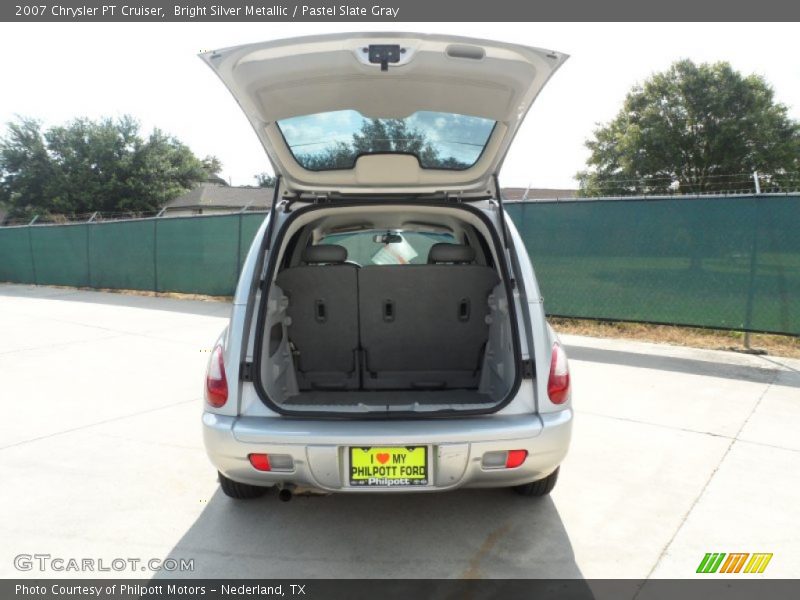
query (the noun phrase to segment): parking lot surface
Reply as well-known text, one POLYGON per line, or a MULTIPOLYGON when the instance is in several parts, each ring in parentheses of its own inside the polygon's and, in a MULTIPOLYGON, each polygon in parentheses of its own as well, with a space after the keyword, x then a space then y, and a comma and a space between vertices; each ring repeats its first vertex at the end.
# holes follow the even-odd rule
POLYGON ((800 361, 616 340, 564 336, 571 362, 576 413, 573 443, 551 497, 531 500, 504 490, 466 490, 434 495, 339 495, 297 498, 286 504, 273 493, 249 503, 230 500, 217 490, 216 475, 204 453, 200 432, 203 379, 208 354, 230 311, 227 304, 20 285, 0 285, 0 373, 5 411, 0 424, 0 548, 0 577, 184 576, 188 577, 597 578, 691 577, 706 552, 768 552, 774 555, 762 577, 799 577, 800 568, 800 361), (15 555, 36 554, 110 562, 116 558, 193 560, 194 571, 158 573, 145 569, 100 572, 16 570, 15 555))

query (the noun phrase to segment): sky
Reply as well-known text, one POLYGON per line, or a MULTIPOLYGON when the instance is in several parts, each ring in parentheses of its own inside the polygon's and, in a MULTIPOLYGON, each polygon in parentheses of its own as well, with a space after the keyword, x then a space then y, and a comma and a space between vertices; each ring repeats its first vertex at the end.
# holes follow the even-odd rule
POLYGON ((791 117, 800 120, 800 50, 796 23, 696 24, 658 23, 269 23, 0 23, 0 51, 4 59, 0 97, 0 122, 5 123, 19 115, 35 117, 52 126, 82 115, 93 118, 130 114, 139 119, 145 132, 157 126, 185 142, 198 156, 215 155, 223 162, 222 176, 235 185, 253 185, 255 174, 272 171, 257 138, 232 97, 196 54, 202 50, 294 36, 349 31, 419 31, 471 36, 524 44, 566 53, 572 56, 545 87, 522 126, 500 174, 503 186, 575 188, 574 173, 584 168, 588 152, 583 145, 597 125, 615 117, 629 88, 684 57, 700 62, 728 61, 741 72, 761 74, 774 88, 777 100, 788 106, 791 117))

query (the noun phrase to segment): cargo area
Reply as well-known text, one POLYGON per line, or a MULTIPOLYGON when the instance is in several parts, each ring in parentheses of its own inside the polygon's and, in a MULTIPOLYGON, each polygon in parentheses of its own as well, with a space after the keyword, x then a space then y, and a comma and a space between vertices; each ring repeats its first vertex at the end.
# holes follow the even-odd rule
POLYGON ((475 210, 370 206, 369 212, 342 209, 315 211, 288 226, 268 290, 261 330, 259 381, 262 393, 278 410, 289 412, 376 412, 487 411, 500 406, 514 388, 517 376, 516 342, 507 290, 493 235, 475 210))

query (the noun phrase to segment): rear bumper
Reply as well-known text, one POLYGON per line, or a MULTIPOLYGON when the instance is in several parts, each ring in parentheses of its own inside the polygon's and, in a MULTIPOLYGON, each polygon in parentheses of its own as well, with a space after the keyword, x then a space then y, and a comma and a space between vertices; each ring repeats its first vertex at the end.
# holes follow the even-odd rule
POLYGON ((202 419, 205 445, 210 460, 219 471, 232 480, 255 485, 289 484, 335 492, 383 492, 432 491, 469 487, 503 487, 523 484, 543 478, 555 470, 565 457, 570 442, 573 413, 570 408, 553 414, 397 421, 292 419, 284 417, 228 417, 205 412, 202 419), (347 485, 347 446, 389 446, 425 445, 430 447, 431 483, 427 486, 395 488, 354 488, 347 485), (524 449, 529 452, 523 465, 513 469, 483 469, 481 462, 485 452, 524 449), (295 469, 290 472, 260 472, 251 466, 247 457, 251 453, 291 455, 295 469))

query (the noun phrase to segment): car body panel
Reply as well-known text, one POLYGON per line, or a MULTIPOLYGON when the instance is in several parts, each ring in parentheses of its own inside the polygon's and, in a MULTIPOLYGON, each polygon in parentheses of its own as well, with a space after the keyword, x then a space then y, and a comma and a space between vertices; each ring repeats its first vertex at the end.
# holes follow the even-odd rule
MULTIPOLYGON (((326 491, 351 492, 426 492, 464 487, 489 487, 518 485, 546 477, 559 466, 569 447, 573 416, 571 398, 561 405, 552 404, 547 397, 547 369, 556 337, 545 318, 542 299, 530 260, 518 232, 506 214, 510 245, 519 263, 526 294, 524 308, 528 312, 532 329, 533 357, 539 372, 533 379, 523 379, 515 397, 497 412, 474 417, 399 419, 360 419, 288 418, 272 410, 262 402, 252 381, 242 381, 239 375, 240 362, 253 360, 253 337, 255 323, 248 300, 257 303, 261 297, 257 284, 263 266, 258 259, 268 228, 268 217, 259 229, 244 264, 232 311, 230 324, 220 339, 224 345, 231 397, 227 405, 219 409, 206 408, 203 417, 204 440, 209 457, 220 472, 233 480, 254 485, 288 484, 326 491), (351 445, 394 445, 422 444, 430 448, 434 478, 429 486, 350 488, 343 479, 346 449, 351 445), (530 454, 521 468, 508 470, 481 469, 480 459, 484 452, 524 448, 530 454), (250 451, 291 455, 296 466, 294 472, 257 472, 246 459, 250 451)), ((499 227, 496 206, 482 201, 476 204, 499 227)), ((517 311, 524 309, 518 286, 513 293, 517 311)), ((523 358, 530 357, 524 332, 520 330, 523 358)), ((279 229, 288 216, 281 212, 276 215, 275 227, 279 229)), ((518 319, 518 328, 523 329, 523 319, 518 319)))
POLYGON ((353 421, 345 420, 237 418, 206 413, 203 418, 204 439, 209 457, 220 473, 235 481, 262 486, 290 484, 319 490, 341 492, 421 492, 440 491, 462 487, 498 487, 519 485, 546 477, 558 467, 565 457, 571 436, 572 410, 564 410, 551 415, 500 416, 414 421, 353 421), (346 480, 346 449, 350 447, 408 445, 426 445, 430 450, 431 481, 429 485, 409 487, 350 487, 346 480), (483 454, 505 450, 526 449, 529 455, 522 466, 512 469, 487 469, 482 466, 483 454), (262 472, 253 468, 247 459, 248 453, 262 453, 292 456, 294 467, 291 472, 262 472))
MULTIPOLYGON (((420 492, 469 487, 514 486, 542 479, 557 469, 568 449, 573 418, 572 399, 556 406, 547 396, 548 371, 556 335, 546 321, 541 292, 522 238, 496 198, 499 191, 494 176, 517 128, 541 87, 566 57, 543 51, 483 40, 412 34, 344 34, 250 45, 202 54, 240 102, 279 174, 273 211, 263 219, 242 267, 229 322, 217 343, 222 346, 228 385, 229 401, 219 409, 205 405, 202 420, 206 451, 218 471, 232 480, 253 485, 297 485, 329 491, 362 492, 420 492), (381 202, 383 198, 402 191, 409 204, 422 203, 421 193, 435 209, 454 206, 450 192, 458 191, 458 200, 469 202, 469 210, 482 213, 495 240, 507 240, 507 248, 496 242, 497 261, 515 282, 509 296, 513 300, 520 359, 533 362, 534 376, 522 378, 513 398, 493 412, 479 415, 424 416, 351 415, 292 417, 279 414, 265 402, 243 369, 254 362, 257 325, 269 260, 287 223, 300 208, 344 210, 345 204, 336 205, 336 192, 349 195, 347 201, 381 202), (381 109, 375 105, 377 95, 344 95, 342 106, 356 107, 375 117, 403 116, 402 112, 427 108, 470 111, 452 99, 459 80, 475 83, 483 77, 498 84, 505 77, 510 99, 504 109, 499 102, 482 109, 500 120, 485 153, 473 168, 453 173, 434 170, 420 178, 358 181, 358 166, 350 172, 324 173, 306 171, 299 166, 271 129, 276 119, 330 107, 331 95, 324 95, 319 106, 285 103, 293 92, 274 105, 266 100, 293 87, 332 85, 342 90, 337 80, 349 72, 362 82, 398 81, 380 84, 381 93, 409 78, 437 90, 430 104, 403 102, 381 109), (413 445, 427 446, 433 479, 427 486, 372 488, 349 487, 345 481, 347 447, 413 445), (394 42, 411 49, 411 59, 385 72, 356 58, 364 45, 394 42), (529 456, 519 468, 485 470, 480 463, 484 452, 526 449, 529 456), (288 454, 296 466, 292 472, 259 472, 248 462, 248 453, 288 454), (467 51, 478 46, 493 60, 510 62, 494 76, 481 61, 447 56, 448 47, 455 45, 467 51), (443 75, 448 67, 454 69, 437 88, 434 75, 443 75), (318 208, 312 204, 316 192, 325 198, 318 208), (317 70, 334 65, 327 79, 317 70), (331 65, 318 58, 327 54, 333 55, 331 65)), ((383 155, 369 155, 368 166, 390 174, 398 164, 383 155)))

